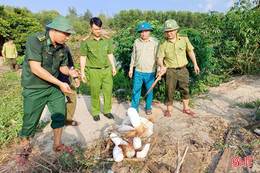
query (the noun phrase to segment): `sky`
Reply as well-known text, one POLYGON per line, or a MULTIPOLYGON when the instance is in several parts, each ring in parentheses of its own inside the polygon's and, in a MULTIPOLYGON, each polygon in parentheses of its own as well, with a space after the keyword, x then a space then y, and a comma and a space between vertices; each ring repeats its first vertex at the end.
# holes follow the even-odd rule
POLYGON ((112 17, 121 10, 139 9, 142 11, 151 10, 160 11, 169 11, 171 10, 178 11, 205 12, 212 11, 227 12, 234 3, 234 0, 0 0, 0 5, 8 5, 14 7, 19 7, 21 8, 25 7, 34 13, 39 12, 43 10, 54 10, 58 11, 61 15, 66 16, 68 13, 68 7, 74 7, 79 15, 82 15, 89 9, 94 16, 98 16, 101 12, 107 16, 112 17))

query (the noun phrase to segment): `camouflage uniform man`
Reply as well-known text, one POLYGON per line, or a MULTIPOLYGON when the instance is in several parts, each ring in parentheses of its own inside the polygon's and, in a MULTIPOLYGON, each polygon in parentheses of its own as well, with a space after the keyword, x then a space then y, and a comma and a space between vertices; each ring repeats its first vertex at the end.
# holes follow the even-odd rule
POLYGON ((194 70, 196 74, 199 74, 199 68, 197 64, 195 54, 193 50, 194 49, 189 40, 187 36, 183 36, 177 33, 179 28, 180 28, 175 20, 171 19, 166 21, 163 28, 167 37, 167 40, 161 44, 159 48, 157 58, 158 56, 158 64, 161 68, 160 72, 163 74, 166 73, 166 84, 165 88, 166 92, 165 105, 167 106, 167 110, 165 114, 166 117, 171 117, 171 113, 172 109, 171 107, 173 103, 174 91, 177 87, 181 93, 181 95, 183 102, 183 112, 192 116, 196 114, 188 108, 189 98, 189 73, 185 66, 189 63, 186 57, 186 50, 190 58, 194 65, 194 70), (167 72, 165 66, 168 66, 167 72))
MULTIPOLYGON (((21 83, 23 87, 23 98, 24 112, 22 129, 19 134, 24 144, 24 151, 27 155, 31 139, 35 132, 35 130, 46 103, 51 113, 51 117, 52 121, 51 126, 54 132, 54 138, 53 151, 62 151, 71 152, 70 148, 61 143, 62 128, 65 122, 65 98, 63 93, 72 93, 68 84, 57 79, 60 70, 64 74, 74 77, 80 75, 79 71, 74 69, 70 69, 67 67, 68 61, 65 42, 68 41, 70 35, 75 33, 71 22, 64 17, 57 17, 47 27, 52 29, 48 32, 39 32, 28 37, 26 44, 26 53, 22 73, 22 79, 21 83)), ((18 164, 23 164, 25 160, 23 153, 18 159, 18 164)))
POLYGON ((113 82, 112 75, 115 76, 116 74, 116 70, 114 62, 113 50, 113 46, 111 40, 106 37, 107 36, 102 35, 102 22, 99 18, 95 17, 90 20, 90 30, 93 32, 81 42, 80 51, 80 64, 82 75, 81 77, 83 82, 86 82, 87 78, 84 72, 86 66, 89 74, 88 79, 90 84, 91 90, 91 110, 93 118, 96 121, 100 120, 99 114, 100 112, 100 100, 99 98, 101 87, 104 98, 104 102, 103 115, 110 119, 114 118, 110 111, 112 107, 112 94, 113 82))

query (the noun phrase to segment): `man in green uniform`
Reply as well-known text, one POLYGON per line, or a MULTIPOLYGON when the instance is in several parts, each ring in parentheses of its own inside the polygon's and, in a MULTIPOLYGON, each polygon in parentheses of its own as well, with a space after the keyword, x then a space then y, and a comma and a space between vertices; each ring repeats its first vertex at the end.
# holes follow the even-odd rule
POLYGON ((2 57, 3 55, 4 60, 7 59, 11 69, 15 71, 17 71, 18 68, 16 60, 17 58, 17 52, 15 44, 14 44, 12 39, 9 38, 7 44, 6 42, 3 46, 2 53, 2 57))
POLYGON ((196 114, 188 108, 189 98, 189 73, 185 66, 189 63, 186 57, 186 50, 190 58, 194 65, 194 70, 196 74, 199 74, 199 68, 197 64, 195 54, 193 50, 194 49, 189 40, 187 36, 183 36, 177 33, 179 28, 180 28, 175 20, 171 19, 172 20, 167 20, 164 24, 163 31, 164 29, 167 39, 167 40, 160 45, 157 57, 158 57, 158 64, 161 68, 160 69, 160 73, 162 74, 166 73, 166 84, 165 88, 166 92, 165 105, 167 106, 167 110, 165 114, 166 117, 171 117, 171 113, 172 109, 171 107, 173 103, 174 91, 177 87, 180 91, 183 102, 183 113, 193 116, 196 114))
POLYGON ((88 73, 88 79, 90 84, 91 90, 91 110, 94 120, 96 121, 100 120, 99 114, 100 112, 100 100, 99 98, 101 89, 102 87, 102 91, 104 98, 104 102, 103 113, 108 119, 114 118, 110 111, 112 107, 111 98, 112 100, 112 92, 113 84, 112 75, 115 76, 116 74, 116 70, 114 62, 113 49, 112 41, 102 34, 102 22, 100 18, 95 17, 90 20, 90 30, 93 32, 81 42, 80 51, 80 66, 82 74, 81 79, 85 83, 87 79, 84 71, 86 65, 88 73))
MULTIPOLYGON (((78 70, 67 68, 68 60, 65 42, 68 41, 70 35, 75 33, 71 22, 64 17, 58 17, 53 20, 53 22, 47 26, 51 30, 48 32, 39 32, 28 37, 26 44, 26 52, 22 72, 22 79, 21 83, 23 87, 23 91, 22 93, 24 100, 23 99, 24 112, 22 129, 19 134, 24 144, 24 151, 27 155, 28 152, 30 141, 35 132, 35 130, 46 103, 51 113, 51 117, 52 121, 51 126, 54 132, 54 138, 53 151, 62 151, 71 152, 70 148, 61 143, 62 128, 65 122, 65 98, 63 93, 72 93, 68 84, 57 79, 59 71, 69 76, 76 77, 80 74, 78 70)), ((18 164, 22 164, 25 160, 23 153, 18 159, 18 164)))

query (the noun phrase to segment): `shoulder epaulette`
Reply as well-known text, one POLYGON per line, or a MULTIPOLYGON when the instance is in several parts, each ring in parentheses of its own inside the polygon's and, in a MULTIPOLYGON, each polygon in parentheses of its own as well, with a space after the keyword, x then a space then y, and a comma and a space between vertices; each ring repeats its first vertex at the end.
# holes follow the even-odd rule
POLYGON ((88 39, 90 37, 88 36, 85 37, 81 40, 84 41, 88 39))
POLYGON ((45 40, 46 38, 46 36, 44 35, 38 35, 37 38, 41 41, 45 40))

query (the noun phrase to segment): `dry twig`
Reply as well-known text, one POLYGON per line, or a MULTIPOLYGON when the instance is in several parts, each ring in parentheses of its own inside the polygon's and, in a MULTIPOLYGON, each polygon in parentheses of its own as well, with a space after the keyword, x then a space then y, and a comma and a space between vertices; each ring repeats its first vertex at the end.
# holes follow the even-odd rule
POLYGON ((179 139, 177 139, 177 166, 175 172, 175 173, 179 173, 180 165, 180 157, 179 144, 179 139))

